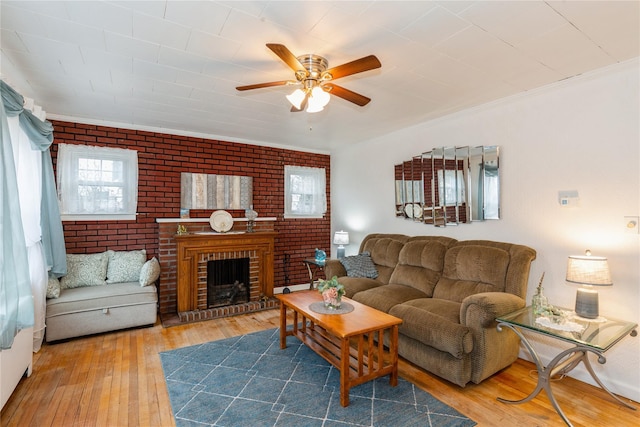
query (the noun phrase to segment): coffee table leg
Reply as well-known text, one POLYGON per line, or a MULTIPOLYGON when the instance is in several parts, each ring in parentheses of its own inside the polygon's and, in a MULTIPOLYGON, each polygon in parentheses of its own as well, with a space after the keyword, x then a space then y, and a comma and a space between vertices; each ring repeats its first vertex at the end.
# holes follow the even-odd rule
POLYGON ((350 355, 349 348, 350 350, 349 341, 348 337, 341 340, 340 374, 340 402, 342 407, 346 407, 349 405, 350 375, 349 368, 350 370, 350 355))
POLYGON ((286 347, 286 339, 287 333, 286 326, 287 328, 286 321, 286 305, 282 302, 280 302, 280 345, 281 349, 285 349, 286 347))
POLYGON ((398 344, 398 326, 396 325, 391 327, 390 346, 390 355, 392 367, 392 372, 390 376, 390 386, 397 386, 398 380, 398 350, 397 352, 398 344))

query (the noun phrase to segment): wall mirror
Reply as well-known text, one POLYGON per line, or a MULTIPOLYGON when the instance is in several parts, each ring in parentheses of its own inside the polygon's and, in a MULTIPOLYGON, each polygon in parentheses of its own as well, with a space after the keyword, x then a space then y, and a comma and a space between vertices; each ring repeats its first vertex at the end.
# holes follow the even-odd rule
POLYGON ((499 177, 499 146, 466 147, 443 147, 435 148, 400 164, 394 166, 395 186, 395 208, 396 216, 437 226, 446 226, 500 218, 499 177))

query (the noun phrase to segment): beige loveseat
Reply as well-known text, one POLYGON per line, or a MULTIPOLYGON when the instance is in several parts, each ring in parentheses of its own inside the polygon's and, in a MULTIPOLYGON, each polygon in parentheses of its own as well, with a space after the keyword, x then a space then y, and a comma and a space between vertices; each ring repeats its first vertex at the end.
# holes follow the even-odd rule
POLYGON ((424 236, 412 237, 394 234, 371 234, 362 241, 359 256, 345 260, 373 263, 374 277, 349 277, 342 261, 330 259, 324 269, 328 277, 337 276, 346 289, 346 296, 380 310, 401 318, 403 322, 399 329, 399 355, 428 371, 461 386, 471 381, 476 384, 516 361, 519 350, 519 339, 512 331, 497 332, 495 318, 525 306, 525 302, 530 266, 537 254, 533 249, 520 245, 483 240, 459 241, 443 236, 424 236))
POLYGON ((46 341, 49 342, 81 336, 140 326, 152 325, 156 322, 158 297, 155 284, 160 274, 160 268, 156 257, 148 260, 145 249, 133 251, 109 251, 93 254, 67 254, 67 266, 68 274, 59 280, 50 277, 47 292, 46 317, 46 341))

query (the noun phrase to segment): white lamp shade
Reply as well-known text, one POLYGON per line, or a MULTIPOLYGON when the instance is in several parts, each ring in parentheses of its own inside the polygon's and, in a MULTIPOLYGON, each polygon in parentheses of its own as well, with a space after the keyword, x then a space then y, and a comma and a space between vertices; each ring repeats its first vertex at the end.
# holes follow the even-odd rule
POLYGON ((311 113, 319 112, 323 110, 323 106, 312 101, 313 98, 309 98, 307 106, 306 112, 311 113))
POLYGON ((342 231, 336 231, 334 235, 333 243, 337 245, 348 245, 349 243, 349 236, 348 232, 342 231))
POLYGON ((587 319, 594 319, 599 317, 599 311, 598 292, 590 286, 610 286, 613 284, 611 278, 607 258, 603 257, 588 256, 569 256, 567 266, 566 278, 567 282, 585 285, 577 291, 575 309, 576 314, 587 319))
POLYGON ((330 99, 330 95, 326 92, 319 86, 315 86, 317 87, 314 87, 311 93, 311 99, 313 99, 313 102, 323 107, 327 105, 328 104, 330 99))
POLYGON ((294 92, 289 95, 286 96, 286 97, 292 105, 298 109, 300 109, 302 103, 305 97, 305 93, 304 91, 300 89, 296 89, 294 92))
POLYGON ((577 284, 601 286, 609 286, 613 285, 610 274, 608 262, 606 257, 586 256, 569 256, 567 266, 566 281, 577 284))

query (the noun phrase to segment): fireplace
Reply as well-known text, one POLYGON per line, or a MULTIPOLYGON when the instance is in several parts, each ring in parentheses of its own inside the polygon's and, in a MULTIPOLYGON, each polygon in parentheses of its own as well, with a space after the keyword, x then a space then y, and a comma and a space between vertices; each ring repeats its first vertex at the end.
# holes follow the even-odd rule
POLYGON ((274 270, 273 265, 275 232, 256 232, 255 233, 217 234, 208 233, 180 235, 173 236, 176 243, 177 311, 180 316, 187 312, 206 311, 211 309, 209 282, 210 261, 245 259, 249 261, 240 261, 243 265, 239 270, 248 270, 248 280, 243 277, 223 277, 222 284, 231 287, 211 292, 216 300, 215 293, 222 293, 213 304, 223 306, 244 304, 239 301, 228 305, 224 300, 225 294, 234 293, 233 287, 236 280, 240 283, 244 282, 247 297, 246 302, 259 303, 273 295, 274 270), (250 265, 246 268, 246 262, 250 265))
POLYGON ((250 257, 238 258, 212 260, 207 261, 207 308, 214 308, 248 302, 250 294, 250 257))

